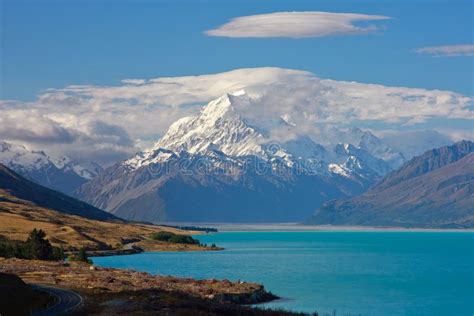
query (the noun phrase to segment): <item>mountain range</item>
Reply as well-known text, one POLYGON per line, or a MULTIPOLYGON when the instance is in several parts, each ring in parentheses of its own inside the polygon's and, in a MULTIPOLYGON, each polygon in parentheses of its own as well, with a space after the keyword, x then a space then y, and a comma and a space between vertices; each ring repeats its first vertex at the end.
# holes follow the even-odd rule
POLYGON ((445 146, 427 151, 405 163, 402 167, 388 175, 362 195, 346 200, 337 200, 328 202, 318 209, 308 222, 312 224, 392 226, 420 227, 459 228, 474 227, 474 143, 470 141, 462 141, 450 146, 445 146))
POLYGON ((415 155, 428 146, 450 143, 449 139, 433 131, 401 133, 377 137, 369 131, 353 127, 318 126, 318 133, 311 132, 311 136, 298 134, 290 115, 283 115, 277 120, 259 120, 247 115, 255 102, 242 90, 219 97, 210 102, 196 115, 182 118, 173 123, 165 134, 150 148, 139 153, 104 170, 93 162, 81 163, 66 157, 57 158, 42 151, 35 151, 18 144, 0 142, 0 162, 34 183, 29 185, 29 199, 35 197, 40 203, 42 191, 31 186, 35 183, 73 196, 123 219, 154 222, 168 221, 181 222, 300 222, 311 216, 309 223, 326 224, 457 227, 471 226, 469 205, 472 201, 471 159, 468 153, 473 143, 464 142, 431 150, 410 160, 415 155))
POLYGON ((81 163, 64 156, 58 157, 54 157, 49 155, 43 151, 33 151, 22 145, 3 141, 0 144, 0 162, 14 171, 31 180, 46 187, 62 192, 69 195, 81 185, 95 177, 102 170, 101 166, 93 162, 81 163))
POLYGON ((394 150, 370 132, 355 128, 341 129, 331 128, 324 131, 324 143, 303 135, 294 135, 294 124, 285 116, 271 123, 245 119, 243 114, 252 103, 245 91, 238 91, 209 102, 197 115, 181 118, 171 125, 163 137, 157 141, 153 147, 137 154, 133 157, 106 169, 75 192, 75 196, 125 219, 152 221, 236 222, 277 222, 300 221, 309 216, 315 209, 327 200, 355 195, 363 192, 372 184, 405 161, 403 154, 394 150), (284 142, 272 136, 268 128, 269 123, 281 133, 292 137, 284 137, 284 142))

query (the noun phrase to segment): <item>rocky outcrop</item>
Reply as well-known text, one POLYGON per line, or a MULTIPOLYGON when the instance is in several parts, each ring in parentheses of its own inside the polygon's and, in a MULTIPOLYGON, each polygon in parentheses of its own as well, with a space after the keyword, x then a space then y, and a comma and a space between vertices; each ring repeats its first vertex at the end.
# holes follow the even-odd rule
MULTIPOLYGON (((206 297, 210 299, 219 302, 228 302, 238 304, 246 304, 244 305, 264 303, 278 299, 280 298, 270 292, 266 291, 263 285, 255 284, 250 284, 252 285, 247 292, 235 293, 225 293, 211 294, 206 297)), ((227 280, 223 280, 222 282, 230 287, 233 283, 227 280)), ((240 282, 239 280, 238 284, 245 284, 245 282, 240 282)))

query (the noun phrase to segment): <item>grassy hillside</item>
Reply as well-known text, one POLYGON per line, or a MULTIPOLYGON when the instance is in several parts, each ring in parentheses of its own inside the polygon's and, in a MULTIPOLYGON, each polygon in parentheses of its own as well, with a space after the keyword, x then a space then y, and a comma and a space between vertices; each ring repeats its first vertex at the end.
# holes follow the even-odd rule
POLYGON ((115 249, 136 240, 134 244, 145 249, 168 250, 178 250, 187 248, 194 249, 199 249, 200 245, 189 245, 189 246, 149 240, 151 234, 161 231, 170 231, 179 234, 185 233, 177 229, 144 224, 108 222, 88 219, 72 215, 64 214, 48 209, 21 202, 8 202, 2 201, 0 205, 0 234, 10 239, 19 240, 25 240, 32 229, 36 228, 45 231, 50 242, 56 246, 63 246, 65 250, 83 248, 102 250, 111 248, 115 249))
POLYGON ((27 180, 0 164, 0 235, 11 240, 25 240, 34 228, 43 230, 53 246, 61 246, 66 250, 75 250, 84 247, 90 250, 119 250, 123 248, 129 248, 133 245, 146 250, 204 250, 209 249, 196 244, 183 244, 166 242, 152 239, 151 234, 163 231, 172 232, 176 234, 188 234, 192 233, 169 227, 164 227, 148 224, 131 223, 121 220, 110 214, 60 193, 40 186, 27 180))

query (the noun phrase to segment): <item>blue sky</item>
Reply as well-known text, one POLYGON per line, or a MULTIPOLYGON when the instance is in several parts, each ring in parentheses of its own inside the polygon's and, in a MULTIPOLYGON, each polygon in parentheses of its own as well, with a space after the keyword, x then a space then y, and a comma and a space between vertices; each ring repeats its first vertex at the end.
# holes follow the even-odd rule
POLYGON ((430 46, 464 44, 473 44, 473 1, 223 1, 1 1, 1 16, 1 84, 0 99, 33 100, 43 89, 63 87, 72 84, 117 85, 124 78, 147 78, 215 73, 246 67, 274 66, 309 71, 324 78, 397 86, 452 90, 470 96, 474 94, 474 60, 473 56, 439 57, 416 53, 414 49, 430 46), (217 27, 236 17, 276 12, 280 11, 312 11, 345 12, 388 16, 392 19, 376 22, 382 29, 369 34, 333 36, 312 38, 232 38, 208 36, 202 32, 217 27))

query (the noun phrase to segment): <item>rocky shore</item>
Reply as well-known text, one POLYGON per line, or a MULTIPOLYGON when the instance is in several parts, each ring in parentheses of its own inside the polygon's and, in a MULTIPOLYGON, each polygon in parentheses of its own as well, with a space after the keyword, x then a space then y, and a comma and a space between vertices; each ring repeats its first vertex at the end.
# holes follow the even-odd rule
MULTIPOLYGON (((0 272, 16 274, 27 283, 45 285, 74 290, 85 297, 83 309, 89 314, 122 314, 126 311, 132 315, 144 309, 160 310, 165 309, 189 311, 195 309, 225 310, 231 315, 235 312, 237 316, 245 310, 252 311, 266 315, 268 311, 263 311, 241 305, 266 302, 279 298, 266 290, 263 285, 246 282, 233 282, 226 280, 198 280, 157 275, 137 271, 95 267, 84 263, 73 262, 69 263, 33 260, 12 259, 0 259, 0 272)), ((286 315, 291 313, 281 312, 269 315, 286 315)))

